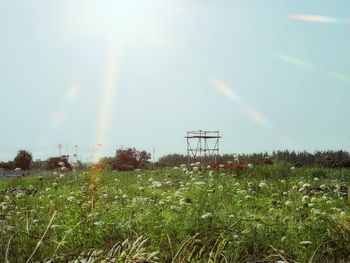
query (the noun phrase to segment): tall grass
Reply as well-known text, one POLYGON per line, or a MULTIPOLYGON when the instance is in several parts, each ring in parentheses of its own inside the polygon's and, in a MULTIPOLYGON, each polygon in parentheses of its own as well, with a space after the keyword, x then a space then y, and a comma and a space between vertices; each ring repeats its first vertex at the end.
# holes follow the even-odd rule
POLYGON ((282 260, 288 262, 345 262, 350 259, 350 212, 347 194, 344 190, 349 186, 350 170, 330 170, 315 168, 292 168, 285 165, 257 166, 252 169, 236 170, 201 171, 186 174, 180 170, 168 169, 134 172, 106 172, 99 170, 81 173, 51 174, 15 179, 1 180, 0 191, 9 190, 0 194, 0 262, 16 262, 36 261, 47 262, 241 262, 257 262, 282 260), (19 189, 37 189, 37 193, 31 196, 19 189))

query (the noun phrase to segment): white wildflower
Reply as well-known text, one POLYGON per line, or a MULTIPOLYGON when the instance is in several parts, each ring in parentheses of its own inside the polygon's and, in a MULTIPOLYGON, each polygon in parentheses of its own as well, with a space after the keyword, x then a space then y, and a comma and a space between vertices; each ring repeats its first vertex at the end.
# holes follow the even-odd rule
POLYGON ((310 196, 305 195, 304 197, 303 195, 302 202, 304 203, 308 202, 310 198, 308 197, 310 196))
POLYGON ((259 187, 261 188, 266 187, 266 183, 264 182, 260 182, 259 187))
POLYGON ((300 244, 303 245, 308 245, 313 243, 310 241, 301 241, 300 244))
POLYGON ((288 200, 288 201, 285 202, 286 207, 287 206, 291 206, 292 204, 292 202, 288 200))
POLYGON ((203 215, 202 214, 201 218, 204 219, 211 217, 212 217, 212 213, 207 213, 203 215))

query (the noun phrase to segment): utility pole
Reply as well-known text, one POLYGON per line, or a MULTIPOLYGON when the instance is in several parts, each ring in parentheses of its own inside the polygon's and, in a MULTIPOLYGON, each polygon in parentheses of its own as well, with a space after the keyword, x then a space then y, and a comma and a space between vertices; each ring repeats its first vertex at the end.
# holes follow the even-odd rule
POLYGON ((58 144, 59 152, 59 157, 61 157, 61 152, 62 144, 58 144))

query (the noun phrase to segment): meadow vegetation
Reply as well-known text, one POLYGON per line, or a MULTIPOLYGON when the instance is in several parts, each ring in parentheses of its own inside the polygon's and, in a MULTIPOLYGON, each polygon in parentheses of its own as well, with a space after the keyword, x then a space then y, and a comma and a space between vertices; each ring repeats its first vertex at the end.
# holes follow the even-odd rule
POLYGON ((348 188, 350 180, 350 169, 295 168, 285 164, 255 166, 251 169, 215 170, 203 170, 200 166, 131 171, 127 172, 116 172, 96 166, 85 172, 54 172, 42 175, 0 180, 0 262, 277 262, 350 262, 350 210, 348 200, 348 188))

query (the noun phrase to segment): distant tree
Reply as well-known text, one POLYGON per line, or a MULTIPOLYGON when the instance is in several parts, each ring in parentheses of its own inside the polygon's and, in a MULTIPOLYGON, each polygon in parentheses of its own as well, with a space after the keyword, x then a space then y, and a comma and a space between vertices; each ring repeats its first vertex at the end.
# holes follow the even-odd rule
POLYGON ((169 154, 164 156, 163 156, 158 160, 157 165, 158 166, 168 166, 170 167, 179 166, 182 164, 187 164, 188 161, 186 156, 182 154, 169 154))
POLYGON ((25 150, 20 150, 17 155, 14 159, 14 164, 15 168, 20 168, 23 170, 27 170, 29 169, 32 162, 32 154, 29 152, 25 150))
POLYGON ((138 168, 142 168, 146 167, 147 164, 149 159, 151 159, 151 154, 146 152, 147 151, 139 151, 134 148, 129 148, 125 150, 119 148, 116 152, 115 158, 109 159, 107 159, 108 163, 110 164, 113 169, 125 171, 123 170, 130 170, 138 168))
POLYGON ((16 168, 15 166, 14 168, 14 163, 13 161, 9 161, 7 162, 0 162, 0 168, 4 168, 6 170, 12 170, 16 168))
POLYGON ((72 169, 72 167, 68 160, 69 159, 69 155, 64 155, 60 157, 50 157, 47 161, 47 168, 48 170, 52 170, 57 169, 62 167, 64 166, 66 168, 70 170, 72 169), (63 163, 63 166, 62 165, 59 163, 63 163))

